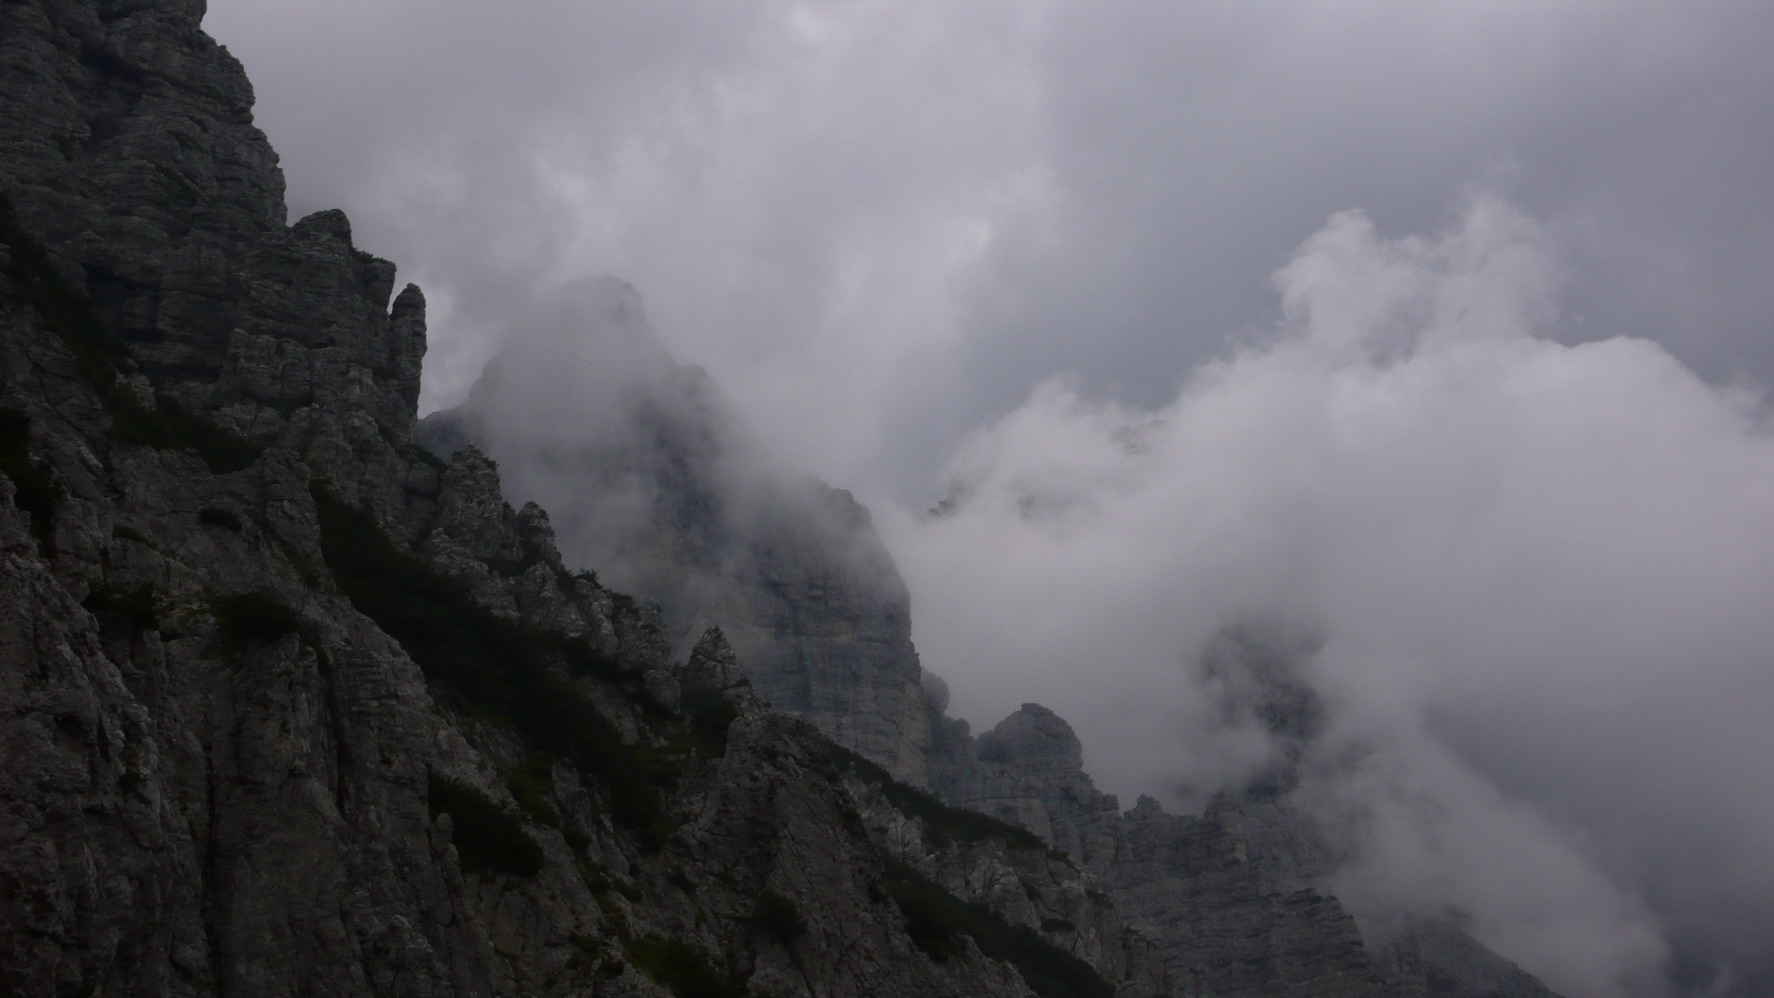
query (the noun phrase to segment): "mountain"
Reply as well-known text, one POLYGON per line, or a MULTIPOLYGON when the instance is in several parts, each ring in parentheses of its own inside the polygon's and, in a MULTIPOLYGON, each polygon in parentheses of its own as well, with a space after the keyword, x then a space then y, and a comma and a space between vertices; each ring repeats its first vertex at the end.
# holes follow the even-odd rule
MULTIPOLYGON (((269 995, 978 996, 1485 993, 1371 958, 1341 906, 1309 886, 1278 893, 1253 845, 1261 812, 1229 796, 1200 818, 1165 816, 1146 801, 1124 816, 1089 787, 1069 727, 1033 706, 978 740, 949 720, 911 652, 906 597, 860 506, 843 493, 748 461, 710 477, 736 446, 707 380, 648 351, 620 285, 590 286, 584 302, 628 335, 621 372, 643 371, 656 412, 603 389, 589 403, 610 418, 592 446, 616 462, 585 474, 585 499, 645 499, 632 533, 605 539, 657 557, 588 565, 559 551, 585 537, 583 507, 506 503, 501 468, 473 445, 442 459, 419 445, 416 408, 425 341, 425 298, 387 263, 356 249, 344 214, 324 211, 287 225, 276 155, 251 121, 251 88, 236 61, 202 33, 203 0, 6 0, 0 7, 0 737, 0 993, 19 995, 269 995), (610 588, 628 570, 661 604, 610 588)), ((548 461, 579 468, 587 423, 564 424, 548 461)), ((452 432, 471 438, 486 428, 465 415, 452 432)))
POLYGON ((515 324, 465 403, 422 420, 419 439, 442 458, 475 445, 498 463, 506 498, 548 507, 566 558, 659 603, 673 647, 686 648, 712 622, 720 625, 761 697, 814 723, 825 735, 948 804, 1005 821, 1079 862, 1165 957, 1172 979, 1219 995, 1412 994, 1550 996, 1550 991, 1443 919, 1391 926, 1381 946, 1365 946, 1355 921, 1324 889, 1343 859, 1326 835, 1284 800, 1300 757, 1319 726, 1317 696, 1291 669, 1304 650, 1253 627, 1225 634, 1201 661, 1227 692, 1223 709, 1269 729, 1283 749, 1272 767, 1198 818, 1166 815, 1151 797, 1127 813, 1083 771, 1083 748, 1069 724, 1044 706, 1027 704, 976 739, 965 722, 946 717, 946 686, 922 666, 911 640, 908 592, 863 507, 852 496, 768 459, 703 370, 674 363, 649 326, 639 294, 623 282, 603 278, 571 285, 515 324))

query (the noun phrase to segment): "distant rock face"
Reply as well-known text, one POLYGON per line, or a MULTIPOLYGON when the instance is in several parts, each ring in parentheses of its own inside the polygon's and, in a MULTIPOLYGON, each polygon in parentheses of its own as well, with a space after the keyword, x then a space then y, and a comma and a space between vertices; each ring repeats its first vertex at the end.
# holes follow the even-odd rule
POLYGON ((447 464, 416 446, 415 418, 425 305, 416 287, 394 295, 394 267, 354 248, 345 216, 325 211, 286 226, 275 156, 250 121, 251 92, 237 63, 198 30, 202 0, 11 0, 0 7, 0 575, 0 993, 21 994, 448 996, 481 995, 1027 995, 1496 994, 1540 998, 1520 974, 1449 925, 1420 925, 1371 958, 1337 903, 1293 882, 1314 866, 1313 840, 1275 800, 1219 800, 1203 818, 1173 818, 1146 801, 1126 815, 1091 787, 1069 726, 1032 704, 977 740, 933 708, 911 648, 905 592, 855 500, 823 485, 748 466, 704 378, 657 351, 631 293, 611 283, 587 289, 621 356, 589 407, 532 455, 582 476, 535 476, 615 503, 507 503, 530 456, 459 446, 502 417, 495 385, 432 429, 458 438, 447 464), (835 748, 811 723, 764 707, 759 695, 795 709, 868 759, 1060 844, 1078 863, 1016 828, 927 799, 835 748), (568 550, 622 552, 672 616, 569 569, 568 550))
POLYGON ((561 303, 526 318, 462 406, 424 419, 420 438, 442 457, 471 442, 497 461, 507 493, 514 502, 535 501, 551 510, 565 556, 608 582, 659 602, 679 648, 712 624, 721 626, 762 698, 810 719, 830 736, 911 783, 927 785, 932 714, 910 635, 909 596, 866 511, 849 493, 772 465, 757 454, 703 372, 671 362, 648 327, 638 295, 618 281, 583 282, 559 294, 561 303))
POLYGON ((1082 768, 1082 746, 1068 723, 1039 704, 1026 704, 976 741, 951 727, 949 737, 939 740, 939 752, 932 764, 935 788, 946 800, 1026 828, 1101 875, 1114 853, 1113 837, 1106 832, 1120 808, 1116 797, 1098 792, 1082 768))
POLYGON ((658 610, 567 570, 541 507, 507 505, 494 464, 470 448, 448 465, 416 447, 414 409, 424 338, 422 297, 411 287, 391 302, 394 268, 354 249, 343 215, 323 212, 285 228, 275 159, 246 114, 250 96, 238 66, 198 29, 200 1, 11 0, 0 4, 0 600, 0 994, 173 996, 768 995, 902 994, 1027 998, 1053 968, 1088 993, 1153 998, 1169 993, 1163 970, 1104 900, 1080 896, 1078 868, 1054 858, 1003 860, 1009 827, 944 834, 946 811, 910 800, 873 772, 858 774, 811 724, 760 705, 718 633, 700 634, 680 668, 658 610), (999 905, 1006 869, 1048 903, 999 905))
MULTIPOLYGON (((1311 642, 1255 626, 1228 631, 1208 649, 1199 666, 1227 724, 1261 729, 1279 749, 1238 796, 1222 795, 1202 818, 1165 815, 1149 797, 1127 814, 1084 773, 1082 745, 1068 723, 1040 704, 1026 704, 981 736, 942 714, 941 696, 927 693, 910 639, 907 593, 864 508, 848 494, 759 461, 705 374, 670 362, 647 327, 638 295, 618 281, 582 284, 537 318, 489 368, 465 405, 423 420, 420 437, 441 456, 472 445, 490 453, 512 501, 535 500, 551 510, 568 558, 660 602, 677 647, 718 623, 759 696, 806 717, 833 739, 947 802, 1023 828, 1079 864, 1108 896, 1183 993, 1219 996, 1515 996, 1540 998, 1540 984, 1448 923, 1421 923, 1381 945, 1365 945, 1354 918, 1321 887, 1345 858, 1284 798, 1298 783, 1300 758, 1321 724, 1322 704, 1295 671, 1311 642)), ((961 896, 972 896, 965 877, 935 876, 961 896)))

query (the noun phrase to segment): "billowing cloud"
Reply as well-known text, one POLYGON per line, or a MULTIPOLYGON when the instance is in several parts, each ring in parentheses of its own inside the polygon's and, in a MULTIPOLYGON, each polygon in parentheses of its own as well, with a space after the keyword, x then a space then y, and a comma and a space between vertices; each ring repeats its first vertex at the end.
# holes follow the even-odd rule
POLYGON ((546 289, 605 274, 632 281, 673 357, 703 366, 782 459, 886 504, 928 505, 951 477, 967 488, 955 513, 897 531, 928 665, 952 679, 958 709, 986 724, 1025 698, 1045 701, 1078 722, 1095 768, 1120 791, 1159 790, 1181 803, 1271 762, 1272 746, 1250 725, 1230 727, 1194 657, 1228 623, 1296 636, 1328 712, 1301 789, 1331 818, 1342 801, 1368 802, 1365 905, 1461 905, 1486 937, 1577 994, 1651 993, 1662 939, 1686 959, 1736 962, 1743 995, 1774 988, 1767 939, 1774 806, 1753 715, 1768 699, 1768 451, 1756 386, 1773 380, 1774 164, 1774 20, 1755 4, 1566 2, 1191 4, 567 2, 212 0, 207 26, 244 60, 260 94, 259 119, 285 158, 294 212, 345 206, 363 246, 396 260, 432 302, 426 407, 460 401, 503 331, 546 289), (1455 223, 1446 208, 1477 177, 1524 208, 1480 195, 1455 223))
POLYGON ((663 0, 495 5, 457 0, 213 0, 207 25, 245 61, 260 94, 259 117, 286 159, 294 211, 345 206, 360 240, 424 284, 434 308, 425 404, 458 402, 488 353, 488 333, 539 287, 610 274, 637 286, 674 355, 713 371, 765 434, 817 472, 861 490, 924 495, 957 436, 1062 370, 1127 400, 1156 405, 1180 373, 1218 352, 1226 334, 1266 319, 1262 279, 1331 212, 1357 206, 1390 227, 1431 229, 1457 188, 1475 177, 1513 177, 1513 194, 1564 236, 1573 254, 1569 340, 1629 333, 1657 338, 1711 379, 1768 378, 1774 362, 1765 334, 1774 303, 1774 204, 1761 191, 1774 169, 1773 24, 1754 4, 1648 3, 1625 18, 1606 0, 1559 3, 1076 4, 847 2, 740 4, 663 0))
POLYGON ((985 722, 1034 697, 1078 724, 1093 771, 1120 792, 1161 788, 1186 806, 1272 761, 1248 726, 1225 726, 1222 692, 1194 664, 1225 629, 1254 627, 1308 635, 1297 668, 1326 704, 1324 728, 1308 747, 1298 800, 1350 835, 1359 857, 1343 884, 1348 900, 1375 917, 1395 907, 1466 912, 1479 935, 1571 995, 1657 994, 1666 923, 1685 940, 1707 934, 1711 958, 1764 961, 1774 893, 1774 794, 1763 713, 1774 691, 1774 442, 1757 396, 1710 387, 1652 341, 1622 337, 1568 346, 1551 339, 1562 269, 1546 229, 1501 199, 1476 194, 1455 226, 1433 237, 1383 237, 1361 213, 1338 213, 1276 273, 1280 325, 1194 373, 1171 402, 1148 410, 1097 400, 1053 382, 966 442, 952 468, 956 499, 939 515, 901 518, 890 538, 915 595, 915 634, 927 664, 950 679, 955 710, 985 722))

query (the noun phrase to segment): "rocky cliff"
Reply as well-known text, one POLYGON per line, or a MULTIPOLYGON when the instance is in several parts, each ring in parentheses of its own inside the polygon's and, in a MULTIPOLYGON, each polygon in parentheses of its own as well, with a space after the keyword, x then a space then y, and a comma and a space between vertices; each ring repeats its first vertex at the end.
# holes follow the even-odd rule
POLYGON ((907 597, 862 508, 845 493, 746 460, 708 380, 645 346, 638 302, 618 284, 589 286, 577 314, 598 316, 624 360, 596 402, 602 422, 573 421, 534 455, 506 448, 495 381, 431 428, 448 461, 419 448, 415 411, 425 340, 423 295, 396 287, 394 267, 355 248, 345 216, 329 211, 286 225, 276 156, 250 120, 251 90, 238 64, 201 32, 202 0, 8 0, 0 8, 0 678, 0 991, 23 995, 1160 995, 1543 994, 1452 926, 1426 924, 1382 951, 1364 944, 1347 913, 1308 883, 1320 845, 1271 796, 1223 797, 1201 818, 1165 815, 1148 800, 1126 813, 1089 783, 1070 726, 1032 704, 980 738, 942 716, 910 645, 907 597))
POLYGON ((200 32, 201 1, 8 0, 0 11, 0 663, 0 992, 21 995, 1155 995, 1169 993, 1162 965, 1077 869, 1020 831, 923 798, 796 718, 762 706, 714 629, 675 656, 659 613, 563 563, 544 510, 505 504, 495 466, 472 448, 445 464, 416 446, 414 430, 425 308, 415 287, 394 296, 394 267, 354 248, 344 216, 327 212, 285 226, 275 155, 250 122, 250 91, 237 64, 200 32))
POLYGON ((711 623, 721 626, 763 697, 814 722, 833 739, 884 766, 897 778, 926 786, 934 715, 911 639, 907 589, 870 524, 870 513, 848 493, 774 464, 747 436, 703 371, 672 362, 648 326, 639 296, 625 284, 607 279, 583 282, 556 293, 550 306, 522 319, 464 404, 424 419, 420 439, 444 457, 471 441, 499 463, 506 493, 515 502, 536 501, 552 511, 563 551, 573 562, 596 567, 602 578, 660 603, 674 643, 682 648, 711 623))
POLYGON ((638 294, 606 279, 569 288, 510 340, 462 406, 426 418, 420 438, 445 457, 472 443, 498 458, 508 498, 539 501, 553 512, 565 551, 658 602, 677 645, 719 621, 762 697, 809 720, 839 743, 956 807, 990 816, 1025 831, 1078 863, 1161 955, 1170 977, 1192 995, 1448 995, 1541 998, 1550 992, 1449 922, 1407 920, 1367 939, 1325 887, 1345 857, 1325 834, 1284 798, 1297 785, 1299 761, 1320 727, 1321 704, 1293 667, 1312 647, 1253 627, 1229 630, 1201 657, 1227 722, 1264 728, 1278 749, 1270 765, 1199 817, 1166 815, 1151 797, 1124 814, 1116 797, 1099 792, 1083 768, 1083 748, 1069 724, 1039 704, 1028 704, 976 738, 964 722, 944 716, 940 681, 924 672, 910 640, 907 591, 864 511, 850 496, 762 459, 703 371, 674 364, 648 327, 638 294))

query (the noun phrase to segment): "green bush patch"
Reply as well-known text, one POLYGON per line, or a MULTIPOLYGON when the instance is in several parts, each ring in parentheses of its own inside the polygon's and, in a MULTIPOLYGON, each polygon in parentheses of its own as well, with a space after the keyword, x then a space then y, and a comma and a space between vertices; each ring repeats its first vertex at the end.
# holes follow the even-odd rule
POLYGON ((545 859, 542 849, 523 829, 520 821, 470 787, 434 774, 429 779, 427 801, 432 820, 443 812, 451 815, 452 837, 463 873, 490 870, 518 876, 533 876, 542 869, 545 859))
POLYGON ((884 768, 847 748, 828 741, 827 748, 828 759, 842 772, 850 772, 877 786, 895 807, 909 816, 919 818, 923 823, 927 839, 934 845, 943 846, 953 842, 973 842, 1001 839, 1014 848, 1022 850, 1046 849, 1045 843, 1031 832, 998 819, 976 812, 947 805, 928 794, 897 781, 884 768))
POLYGON ((1028 926, 1013 926, 984 905, 961 901, 902 862, 883 853, 887 876, 884 885, 906 919, 905 930, 913 942, 933 960, 941 963, 966 951, 963 937, 971 938, 986 957, 1011 964, 1034 992, 1044 998, 1109 998, 1115 991, 1088 963, 1051 945, 1028 926))
POLYGON ((160 397, 155 409, 147 409, 118 388, 110 393, 101 393, 113 422, 108 434, 116 439, 160 449, 179 449, 194 451, 214 473, 223 474, 244 469, 252 464, 263 451, 260 447, 208 420, 187 412, 170 398, 160 397))
POLYGON ((64 281, 41 246, 17 224, 10 201, 0 195, 0 240, 8 249, 3 273, 17 286, 45 329, 57 336, 71 353, 81 377, 94 389, 113 424, 107 432, 115 438, 160 449, 188 449, 196 452, 215 474, 245 469, 262 451, 254 444, 206 419, 187 413, 169 398, 159 398, 155 409, 144 406, 121 382, 122 375, 136 368, 128 349, 95 312, 87 299, 64 281))
POLYGON ((725 754, 729 727, 738 718, 738 708, 727 695, 717 690, 689 688, 682 691, 680 698, 680 709, 689 720, 698 747, 706 756, 717 757, 725 754))
POLYGON ((753 927, 766 933, 785 945, 791 944, 805 933, 806 923, 794 900, 766 890, 759 895, 750 921, 753 927))
POLYGON ((256 645, 269 644, 286 635, 303 631, 307 624, 300 615, 270 595, 258 591, 211 597, 209 603, 218 625, 218 636, 224 648, 232 653, 238 653, 256 645))
POLYGON ((561 824, 561 815, 549 802, 548 798, 553 789, 552 760, 546 757, 529 759, 517 766, 508 782, 508 789, 522 810, 534 820, 541 824, 559 828, 561 824))
POLYGON ((201 525, 219 527, 237 533, 243 531, 243 524, 239 516, 231 511, 211 506, 206 506, 199 510, 198 521, 201 525))
POLYGON ((94 587, 81 604, 88 610, 101 618, 109 617, 120 620, 137 630, 156 629, 159 625, 159 603, 156 587, 149 581, 130 588, 103 584, 94 587))
POLYGON ((464 588, 393 545, 370 513, 347 504, 318 482, 312 487, 321 526, 323 556, 340 588, 356 608, 397 640, 427 675, 464 710, 512 726, 539 749, 598 779, 606 791, 612 819, 636 833, 644 849, 658 850, 673 831, 664 807, 663 791, 674 784, 693 746, 677 742, 662 746, 630 745, 601 713, 582 684, 590 678, 622 683, 633 693, 635 675, 579 638, 504 620, 482 607, 464 588))
POLYGON ((63 489, 46 471, 31 459, 29 451, 30 433, 30 417, 25 413, 8 408, 0 408, 0 471, 12 481, 15 490, 13 504, 30 515, 32 535, 40 541, 46 541, 52 533, 55 508, 64 495, 63 489))
POLYGON ((650 935, 626 942, 624 949, 629 962, 640 971, 668 989, 678 998, 746 998, 746 988, 714 968, 702 954, 686 944, 654 935, 650 935))

